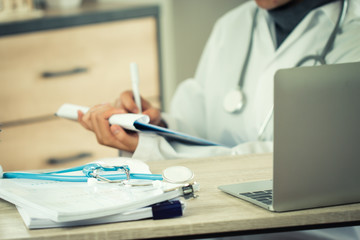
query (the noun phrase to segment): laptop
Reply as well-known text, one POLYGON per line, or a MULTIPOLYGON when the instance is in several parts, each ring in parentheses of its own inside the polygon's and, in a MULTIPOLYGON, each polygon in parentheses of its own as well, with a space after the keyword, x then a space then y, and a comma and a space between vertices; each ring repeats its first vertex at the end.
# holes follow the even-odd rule
POLYGON ((273 180, 250 182, 219 186, 219 189, 227 193, 272 211, 279 212, 345 204, 360 202, 360 71, 360 62, 352 63, 283 69, 276 72, 274 79, 274 143, 273 166, 273 180))

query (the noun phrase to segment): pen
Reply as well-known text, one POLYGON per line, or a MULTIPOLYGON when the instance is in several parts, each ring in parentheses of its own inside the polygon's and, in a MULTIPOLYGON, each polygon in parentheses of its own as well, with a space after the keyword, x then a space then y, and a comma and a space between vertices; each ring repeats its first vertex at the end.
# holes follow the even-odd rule
POLYGON ((139 80, 138 67, 136 63, 132 62, 131 64, 130 62, 130 70, 132 83, 132 87, 134 99, 137 106, 139 110, 139 113, 143 112, 142 111, 141 100, 139 90, 139 80))

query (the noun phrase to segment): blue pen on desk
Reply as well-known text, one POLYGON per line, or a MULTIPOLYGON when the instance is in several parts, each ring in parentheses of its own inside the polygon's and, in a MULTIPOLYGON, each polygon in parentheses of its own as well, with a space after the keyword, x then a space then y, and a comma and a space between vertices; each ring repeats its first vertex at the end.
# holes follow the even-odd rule
POLYGON ((140 99, 139 86, 139 80, 138 67, 136 63, 132 62, 131 64, 130 62, 130 70, 132 83, 132 87, 134 99, 137 106, 139 110, 139 113, 142 113, 141 98, 140 99))

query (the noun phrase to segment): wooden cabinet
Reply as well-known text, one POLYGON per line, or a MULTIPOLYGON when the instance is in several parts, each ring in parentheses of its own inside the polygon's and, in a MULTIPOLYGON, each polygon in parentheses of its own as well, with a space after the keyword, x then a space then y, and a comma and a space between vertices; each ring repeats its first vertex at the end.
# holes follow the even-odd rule
POLYGON ((133 61, 138 62, 140 79, 140 89, 142 96, 150 100, 156 106, 160 107, 160 86, 157 11, 147 14, 136 14, 147 8, 136 7, 129 10, 122 8, 118 13, 113 8, 107 16, 106 11, 91 12, 93 18, 85 17, 91 21, 79 21, 84 15, 77 18, 78 25, 68 19, 74 19, 74 15, 58 18, 65 23, 60 27, 53 18, 42 19, 44 25, 48 21, 55 26, 45 29, 39 24, 40 31, 35 25, 33 30, 12 34, 6 34, 0 37, 0 122, 2 123, 0 135, 0 163, 6 171, 17 170, 63 167, 80 164, 104 157, 117 157, 117 150, 101 146, 97 143, 94 134, 82 128, 78 123, 63 119, 55 118, 54 114, 61 104, 68 103, 90 106, 100 103, 111 102, 123 91, 131 88, 129 63, 133 61), (121 16, 119 20, 115 16, 121 16), (71 161, 77 158, 81 160, 71 161))

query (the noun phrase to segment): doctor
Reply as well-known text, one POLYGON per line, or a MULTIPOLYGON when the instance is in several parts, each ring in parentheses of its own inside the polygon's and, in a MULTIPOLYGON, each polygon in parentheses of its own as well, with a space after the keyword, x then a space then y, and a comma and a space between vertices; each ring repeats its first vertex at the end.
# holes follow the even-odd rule
POLYGON ((143 113, 149 115, 152 123, 220 143, 222 147, 206 147, 185 145, 177 142, 169 142, 157 135, 128 133, 118 126, 114 125, 110 127, 107 120, 112 114, 138 111, 130 91, 123 92, 113 108, 110 104, 96 105, 85 115, 79 112, 79 121, 85 128, 94 132, 99 143, 128 152, 136 159, 153 160, 223 155, 272 152, 272 130, 271 117, 273 102, 273 76, 278 69, 295 67, 305 56, 314 55, 324 58, 316 61, 312 59, 299 63, 303 66, 318 64, 324 61, 329 64, 360 61, 360 0, 316 0, 256 0, 247 2, 234 9, 218 20, 204 50, 194 78, 185 80, 178 88, 172 101, 170 113, 162 113, 150 105, 146 100, 142 99, 143 113), (343 2, 348 3, 341 11, 343 2), (341 17, 340 26, 336 24, 341 17))
MULTIPOLYGON (((172 101, 170 113, 162 113, 150 105, 148 101, 142 99, 143 113, 149 115, 152 123, 220 143, 222 147, 205 147, 187 145, 176 142, 169 142, 158 135, 130 133, 115 125, 109 127, 108 118, 113 114, 129 112, 138 113, 131 91, 123 92, 114 105, 104 104, 95 106, 86 114, 79 112, 78 120, 85 128, 94 132, 99 143, 130 153, 136 159, 153 160, 223 155, 272 152, 272 140, 273 133, 271 116, 273 103, 273 76, 278 69, 289 68, 299 65, 303 66, 318 65, 323 62, 330 64, 360 61, 360 0, 315 0, 256 0, 249 1, 234 9, 218 20, 204 50, 194 78, 186 80, 179 86, 172 101), (349 4, 345 7, 341 10, 344 2, 349 4)), ((246 239, 360 239, 360 227, 348 227, 323 230, 316 230, 259 235, 243 236, 246 239)))

